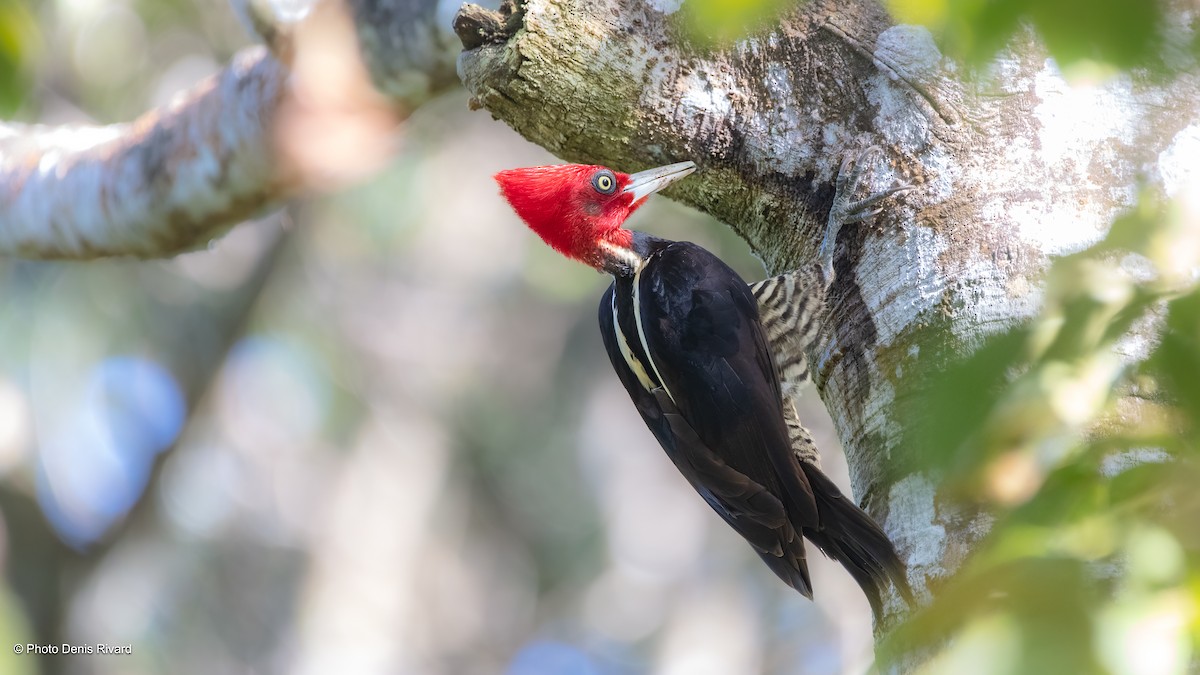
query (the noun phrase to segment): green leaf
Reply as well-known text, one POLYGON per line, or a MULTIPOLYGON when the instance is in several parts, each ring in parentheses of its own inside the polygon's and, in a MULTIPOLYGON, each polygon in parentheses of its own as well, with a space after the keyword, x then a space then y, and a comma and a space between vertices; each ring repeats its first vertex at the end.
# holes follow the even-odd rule
POLYGON ((1184 408, 1187 418, 1193 422, 1193 432, 1196 420, 1200 419, 1200 341, 1200 291, 1195 291, 1170 303, 1167 331, 1144 369, 1154 374, 1167 391, 1166 398, 1177 400, 1184 408))
POLYGON ((36 22, 23 0, 0 0, 0 115, 8 115, 15 111, 23 103, 31 83, 31 79, 29 69, 33 53, 40 49, 40 36, 36 22))
POLYGON ((986 63, 1020 31, 1023 21, 1031 24, 1060 65, 1067 66, 1082 61, 1096 61, 1123 68, 1159 63, 1160 29, 1163 19, 1160 5, 1156 1, 1133 0, 888 0, 888 7, 899 22, 923 23, 939 34, 943 48, 951 55, 976 65, 986 63))
POLYGON ((1067 524, 1095 515, 1104 504, 1107 492, 1100 483, 1102 479, 1090 463, 1078 462, 1063 465, 1051 473, 1034 498, 1017 509, 1011 516, 1011 522, 1050 526, 1067 524))
POLYGON ((981 427, 1007 388, 1010 371, 1022 362, 1028 335, 1024 327, 994 336, 967 359, 952 363, 931 379, 926 392, 900 398, 902 405, 913 406, 911 413, 903 414, 901 418, 923 421, 908 426, 905 442, 909 449, 904 455, 919 458, 926 469, 962 471, 964 465, 985 459, 977 454, 964 452, 969 440, 981 427), (922 411, 937 410, 939 414, 931 416, 922 411))
POLYGON ((1122 68, 1128 68, 1149 63, 1159 46, 1158 27, 1162 19, 1158 2, 1143 0, 1054 0, 1030 3, 1032 19, 1053 56, 1063 65, 1085 59, 1106 62, 1122 68))
POLYGON ((687 0, 679 13, 685 23, 687 34, 698 45, 710 47, 728 44, 758 30, 777 22, 778 18, 786 11, 802 4, 803 0, 687 0))
POLYGON ((924 648, 940 647, 980 617, 1006 615, 1014 618, 1013 624, 1020 627, 1020 647, 1013 673, 1075 673, 1094 672, 1097 668, 1092 652, 1092 611, 1098 599, 1089 583, 1088 573, 1081 561, 1059 557, 1028 558, 983 569, 963 570, 940 589, 932 604, 914 615, 890 634, 880 646, 879 653, 884 664, 904 653, 919 653, 924 648))

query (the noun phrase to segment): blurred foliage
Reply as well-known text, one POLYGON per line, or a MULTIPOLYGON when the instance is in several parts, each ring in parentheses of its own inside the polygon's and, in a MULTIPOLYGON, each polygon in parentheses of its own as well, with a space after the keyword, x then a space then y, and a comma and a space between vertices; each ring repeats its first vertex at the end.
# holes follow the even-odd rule
MULTIPOLYGON (((18 598, 5 587, 0 587, 0 640, 4 640, 4 644, 26 644, 32 636, 21 610, 18 598)), ((32 661, 14 653, 9 649, 0 649, 0 672, 12 675, 23 675, 34 672, 35 665, 32 661)))
POLYGON ((10 115, 23 104, 32 80, 31 69, 34 56, 41 46, 41 39, 37 24, 25 0, 0 0, 0 115, 10 115))
POLYGON ((1082 61, 1093 61, 1123 68, 1158 64, 1163 38, 1164 20, 1158 0, 887 0, 886 4, 898 22, 925 25, 934 30, 944 50, 951 56, 975 65, 984 64, 1008 43, 1009 39, 1027 22, 1035 28, 1049 51, 1063 67, 1082 61))
MULTIPOLYGON (((921 24, 933 30, 944 52, 973 66, 983 66, 1027 24, 1035 29, 1052 56, 1066 69, 1083 63, 1121 68, 1164 65, 1168 29, 1159 0, 884 0, 898 23, 921 24)), ((776 24, 781 14, 805 2, 800 0, 690 0, 683 3, 678 14, 692 43, 703 48, 720 47, 776 24)), ((1181 46, 1194 56, 1200 52, 1200 40, 1181 46)))
MULTIPOLYGON (((535 242, 497 197, 489 175, 500 168, 556 161, 457 99, 429 104, 404 127, 409 145, 393 167, 357 189, 299 209, 301 226, 273 220, 237 228, 213 248, 161 263, 1 264, 6 301, 0 308, 0 545, 6 585, 0 588, 0 642, 122 641, 135 645, 134 659, 37 660, 0 653, 0 672, 325 672, 352 656, 385 672, 857 672, 849 624, 870 622, 854 582, 827 566, 816 605, 784 593, 754 555, 695 498, 637 420, 597 341, 594 304, 606 281, 535 242), (101 494, 103 539, 85 556, 62 545, 45 503, 71 490, 101 494), (37 483, 57 455, 60 495, 37 483)), ((896 632, 883 656, 922 653, 931 672, 1178 672, 1185 668, 1197 630, 1200 409, 1200 294, 1191 289, 1196 218, 1147 196, 1097 248, 1060 261, 1048 280, 1045 309, 1037 321, 991 340, 971 359, 948 369, 921 404, 938 412, 938 426, 910 430, 946 496, 995 516, 991 532, 929 608, 896 632), (1146 315, 1165 317, 1166 331, 1146 362, 1133 368, 1114 356, 1127 329, 1146 315), (1125 274, 1131 258, 1156 268, 1153 278, 1125 274)), ((177 0, 42 3, 0 0, 0 110, 72 105, 99 119, 128 119, 215 69, 246 38, 223 4, 177 0), (44 31, 69 48, 44 50, 32 11, 62 23, 44 31), (30 95, 33 67, 49 76, 30 95)), ((1157 6, 1130 2, 895 2, 897 17, 934 26, 950 53, 990 56, 1028 19, 1060 60, 1099 59, 1117 65, 1153 61, 1161 40, 1157 6)), ((687 0, 677 14, 701 44, 717 45, 769 25, 796 0, 687 0)), ((731 231, 658 199, 638 215, 660 235, 697 240, 752 277, 760 271, 731 231)), ((821 447, 836 446, 827 425, 821 447)))
POLYGON ((935 588, 934 601, 888 637, 883 658, 934 653, 950 644, 927 663, 927 672, 951 672, 962 659, 977 663, 988 649, 1004 644, 1005 659, 987 659, 972 672, 1007 673, 1184 672, 1200 629, 1200 495, 1193 486, 1200 484, 1200 385, 1200 296, 1194 273, 1200 258, 1196 214, 1146 193, 1137 208, 1117 220, 1106 239, 1087 251, 1057 259, 1048 276, 1042 313, 1029 324, 994 337, 970 357, 947 368, 928 383, 929 395, 911 395, 907 419, 925 419, 907 430, 905 442, 920 469, 937 475, 942 501, 993 516, 993 527, 954 576, 935 588), (1142 363, 1133 363, 1141 346, 1129 338, 1130 329, 1141 321, 1165 320, 1165 334, 1142 363), (934 419, 918 413, 921 408, 939 410, 934 419))
POLYGON ((778 21, 779 16, 789 9, 803 4, 803 0, 689 0, 684 2, 679 12, 688 36, 696 46, 711 48, 726 45, 760 29, 774 26, 778 21))

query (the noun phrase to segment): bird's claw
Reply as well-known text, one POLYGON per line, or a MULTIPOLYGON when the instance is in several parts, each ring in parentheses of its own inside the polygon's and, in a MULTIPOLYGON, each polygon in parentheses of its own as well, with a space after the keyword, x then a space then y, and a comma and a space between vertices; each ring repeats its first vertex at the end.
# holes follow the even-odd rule
POLYGON ((880 213, 883 209, 874 207, 887 198, 914 189, 911 185, 901 185, 873 194, 859 201, 852 201, 868 164, 878 156, 882 156, 884 150, 879 146, 871 146, 859 152, 847 154, 841 163, 835 182, 835 194, 827 222, 825 234, 820 249, 820 256, 824 281, 827 288, 832 283, 834 276, 833 260, 837 237, 843 225, 860 222, 880 213))
POLYGON ((860 222, 883 212, 883 208, 872 208, 880 202, 896 194, 910 191, 915 188, 910 185, 902 185, 873 194, 862 200, 847 205, 841 220, 842 225, 860 222))

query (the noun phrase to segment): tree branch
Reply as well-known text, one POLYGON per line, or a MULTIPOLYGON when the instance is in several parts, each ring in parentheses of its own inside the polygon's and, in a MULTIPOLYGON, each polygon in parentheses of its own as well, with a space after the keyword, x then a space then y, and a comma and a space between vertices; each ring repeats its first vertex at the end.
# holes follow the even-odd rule
MULTIPOLYGON (((287 108, 294 100, 293 70, 261 46, 240 51, 222 72, 194 87, 168 106, 148 112, 128 125, 50 127, 0 122, 0 255, 45 259, 89 259, 108 256, 164 257, 202 246, 234 224, 303 191, 313 177, 284 138, 284 125, 297 121, 287 108)), ((354 29, 376 85, 401 114, 456 83, 453 67, 458 46, 447 21, 439 22, 437 0, 353 0, 354 29)), ((290 34, 271 43, 287 57, 296 49, 297 64, 305 60, 303 35, 295 42, 290 34)), ((343 82, 319 81, 305 86, 343 86, 343 82)), ((304 23, 293 28, 303 33, 304 23)))
POLYGON ((133 123, 98 127, 56 127, 5 125, 0 146, 0 253, 30 258, 92 258, 112 255, 165 256, 203 244, 225 227, 282 198, 292 183, 276 169, 270 129, 286 88, 287 70, 262 47, 240 52, 228 67, 163 109, 147 113, 133 123))
POLYGON ((349 0, 363 59, 377 88, 389 98, 412 108, 434 95, 459 85, 455 64, 461 47, 451 28, 450 18, 460 3, 456 0, 349 0))

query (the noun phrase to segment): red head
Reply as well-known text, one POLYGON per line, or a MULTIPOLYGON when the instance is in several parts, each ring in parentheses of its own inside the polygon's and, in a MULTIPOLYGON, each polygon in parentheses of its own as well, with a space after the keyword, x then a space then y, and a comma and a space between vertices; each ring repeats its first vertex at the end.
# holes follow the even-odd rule
POLYGON ((610 259, 631 256, 632 233, 620 228, 626 218, 645 202, 649 195, 694 171, 695 165, 689 161, 629 175, 594 165, 563 165, 534 167, 502 171, 495 176, 503 195, 521 218, 550 246, 564 255, 603 270, 610 259))

